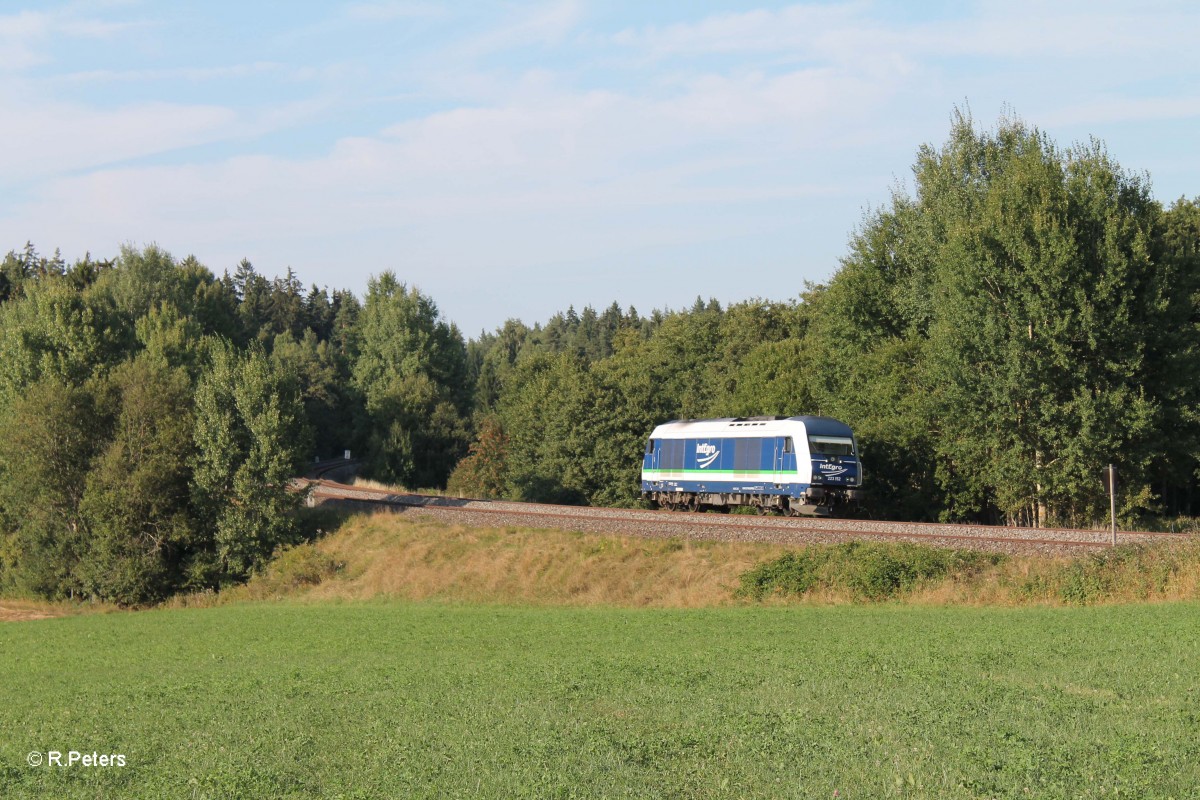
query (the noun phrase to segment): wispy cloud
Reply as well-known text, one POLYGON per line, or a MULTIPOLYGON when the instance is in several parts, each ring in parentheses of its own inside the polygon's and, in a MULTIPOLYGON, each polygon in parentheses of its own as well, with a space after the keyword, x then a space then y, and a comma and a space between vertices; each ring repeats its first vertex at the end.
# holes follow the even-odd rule
POLYGON ((656 56, 721 54, 749 52, 809 51, 829 30, 845 30, 862 24, 864 7, 860 4, 847 5, 809 5, 793 6, 776 11, 761 9, 738 13, 723 13, 711 15, 700 21, 622 30, 613 37, 615 44, 642 50, 656 56))
POLYGON ((112 109, 100 109, 65 103, 44 103, 33 106, 0 100, 0 126, 6 130, 4 148, 0 148, 0 173, 10 185, 104 165, 203 143, 228 134, 229 129, 237 123, 238 115, 230 109, 217 106, 188 106, 166 103, 147 103, 112 109))
POLYGON ((146 21, 111 21, 85 15, 70 7, 47 11, 22 11, 15 14, 0 16, 0 72, 19 72, 51 60, 46 48, 50 40, 58 38, 81 39, 107 39, 128 31, 144 28, 152 24, 146 21))
MULTIPOLYGON (((501 256, 456 233, 486 227, 493 235, 528 240, 521 257, 538 263, 569 258, 571 249, 583 246, 598 254, 619 248, 659 246, 700 233, 685 226, 665 225, 650 215, 635 224, 624 222, 619 235, 598 220, 623 219, 634 209, 717 208, 860 191, 852 182, 831 180, 815 165, 804 178, 795 165, 852 137, 850 126, 831 115, 841 103, 868 110, 887 87, 849 81, 820 69, 771 77, 753 74, 736 78, 698 80, 667 102, 611 91, 535 95, 509 107, 457 108, 386 128, 378 136, 344 137, 318 158, 238 157, 214 164, 112 168, 48 181, 22 222, 31 231, 46 229, 53 219, 80 214, 80 240, 147 240, 191 242, 194 248, 215 240, 271 249, 292 238, 356 236, 387 231, 394 236, 413 226, 436 238, 436 245, 396 244, 425 266, 437 259, 436 248, 449 248, 462 271, 487 270, 501 256), (552 246, 543 242, 545 219, 578 214, 552 246)), ((237 121, 219 117, 212 121, 223 128, 237 128, 237 121)))
POLYGON ((115 22, 79 15, 68 8, 52 11, 23 11, 10 15, 0 16, 0 38, 37 38, 52 35, 62 35, 74 38, 106 38, 116 34, 146 24, 138 22, 115 22))
POLYGON ((384 22, 402 19, 444 17, 448 13, 446 9, 433 3, 395 1, 391 2, 353 3, 345 9, 345 16, 352 20, 372 22, 384 22))
POLYGON ((1200 95, 1159 97, 1131 97, 1105 93, 1082 102, 1071 103, 1048 112, 1039 119, 1039 124, 1046 126, 1075 126, 1082 125, 1095 126, 1114 123, 1149 122, 1200 118, 1200 95))
MULTIPOLYGON (((945 13, 851 1, 755 9, 735 2, 716 14, 658 5, 645 18, 676 20, 654 25, 610 20, 622 12, 577 0, 485 3, 474 6, 381 0, 338 7, 301 7, 275 28, 268 15, 247 20, 243 38, 213 35, 235 24, 224 10, 190 11, 185 26, 166 3, 117 8, 91 4, 0 17, 0 58, 11 53, 10 80, 0 82, 0 123, 7 135, 0 153, 0 236, 77 253, 152 239, 223 269, 242 256, 294 265, 313 279, 360 286, 366 271, 402 265, 409 278, 456 296, 478 286, 477 321, 516 271, 547 313, 582 298, 567 295, 588 280, 605 293, 614 282, 563 265, 626 265, 641 307, 690 300, 700 286, 726 286, 729 268, 755 267, 765 286, 787 286, 828 275, 862 206, 882 200, 920 143, 942 137, 952 106, 967 100, 985 120, 1007 103, 1058 138, 1103 134, 1106 124, 1190 120, 1200 116, 1200 50, 1190 44, 1200 9, 1164 1, 1146 13, 1119 4, 993 0, 951 6, 945 13), (164 17, 162 36, 132 52, 109 46, 151 11, 164 17), (180 38, 202 28, 213 38, 197 47, 180 38), (63 63, 22 73, 12 71, 52 57, 63 63)), ((1190 143, 1173 151, 1172 178, 1200 182, 1190 143)), ((1138 153, 1120 154, 1132 169, 1142 166, 1138 153)))
POLYGON ((576 27, 582 18, 583 7, 580 0, 559 0, 550 4, 539 6, 481 34, 471 36, 455 48, 462 57, 476 58, 524 46, 560 44, 576 27))
POLYGON ((74 84, 159 81, 176 81, 197 82, 243 78, 267 74, 278 74, 288 72, 299 75, 301 71, 277 62, 258 62, 208 67, 184 67, 161 69, 111 70, 91 70, 65 73, 47 80, 52 83, 74 84))
POLYGON ((961 6, 954 18, 881 23, 869 3, 803 4, 777 9, 715 14, 694 22, 623 29, 612 37, 615 44, 655 58, 728 54, 788 54, 797 58, 819 57, 836 61, 859 58, 881 52, 934 56, 987 56, 1013 59, 1035 55, 1066 57, 1089 54, 1109 58, 1124 48, 1157 49, 1187 45, 1200 23, 1200 8, 1152 13, 1090 2, 1049 4, 1027 0, 1000 3, 961 6))

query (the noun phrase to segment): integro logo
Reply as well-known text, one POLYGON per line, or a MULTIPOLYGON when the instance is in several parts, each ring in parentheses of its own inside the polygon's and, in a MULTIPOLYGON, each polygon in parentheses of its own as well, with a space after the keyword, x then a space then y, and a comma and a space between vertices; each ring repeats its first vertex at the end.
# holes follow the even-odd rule
POLYGON ((711 465, 719 457, 720 451, 716 446, 710 443, 705 442, 703 443, 697 443, 696 450, 698 466, 703 469, 711 465))

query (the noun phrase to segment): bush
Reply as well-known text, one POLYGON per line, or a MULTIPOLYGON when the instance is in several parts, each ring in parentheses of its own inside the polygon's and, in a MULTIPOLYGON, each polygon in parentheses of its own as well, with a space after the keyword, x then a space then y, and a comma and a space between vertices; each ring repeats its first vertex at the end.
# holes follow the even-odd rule
POLYGON ((314 586, 331 577, 343 569, 346 565, 321 551, 313 544, 304 544, 281 549, 262 571, 254 575, 248 585, 251 596, 259 597, 286 594, 307 586, 314 586))
POLYGON ((759 565, 743 574, 740 579, 739 595, 759 600, 772 596, 800 596, 819 590, 848 593, 857 598, 870 601, 886 600, 911 591, 920 584, 944 579, 969 577, 1004 560, 1004 555, 964 550, 942 549, 904 543, 848 542, 834 545, 818 545, 787 553, 777 559, 759 565))
POLYGON ((507 477, 506 461, 507 457, 507 441, 498 419, 494 415, 483 419, 477 441, 470 446, 469 455, 460 461, 448 478, 447 492, 461 496, 485 499, 498 499, 504 496, 507 477))
POLYGON ((1122 546, 1070 562, 1056 576, 1031 578, 1025 588, 1028 595, 1049 595, 1066 604, 1085 605, 1119 599, 1144 599, 1165 593, 1176 576, 1195 566, 1200 557, 1200 549, 1195 542, 1168 547, 1136 544, 1122 546))

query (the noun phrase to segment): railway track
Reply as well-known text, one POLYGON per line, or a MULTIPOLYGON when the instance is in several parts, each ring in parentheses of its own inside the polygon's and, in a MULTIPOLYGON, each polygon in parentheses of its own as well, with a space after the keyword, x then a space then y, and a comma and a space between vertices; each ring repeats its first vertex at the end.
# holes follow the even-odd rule
MULTIPOLYGON (((1069 529, 1037 529, 960 524, 914 523, 819 518, 761 517, 653 510, 621 509, 462 499, 407 493, 397 493, 337 483, 310 472, 313 501, 355 504, 361 507, 389 509, 400 512, 420 511, 447 522, 474 525, 556 528, 575 531, 661 538, 681 538, 702 541, 753 541, 786 544, 826 543, 854 540, 907 541, 942 547, 966 548, 1015 554, 1076 555, 1110 547, 1109 531, 1069 529)), ((1117 543, 1177 541, 1193 538, 1186 534, 1120 531, 1117 543)), ((325 469, 325 475, 344 463, 325 469)))

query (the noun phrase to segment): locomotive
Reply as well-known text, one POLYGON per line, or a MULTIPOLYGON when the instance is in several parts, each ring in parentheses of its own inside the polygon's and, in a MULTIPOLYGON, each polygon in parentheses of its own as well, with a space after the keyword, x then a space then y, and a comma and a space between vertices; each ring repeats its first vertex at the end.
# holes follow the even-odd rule
POLYGON ((861 500, 862 470, 857 442, 849 426, 837 420, 819 416, 771 416, 672 421, 655 427, 645 447, 641 477, 641 496, 659 507, 674 510, 728 510, 736 506, 750 506, 762 514, 780 513, 792 516, 830 516, 861 500))

